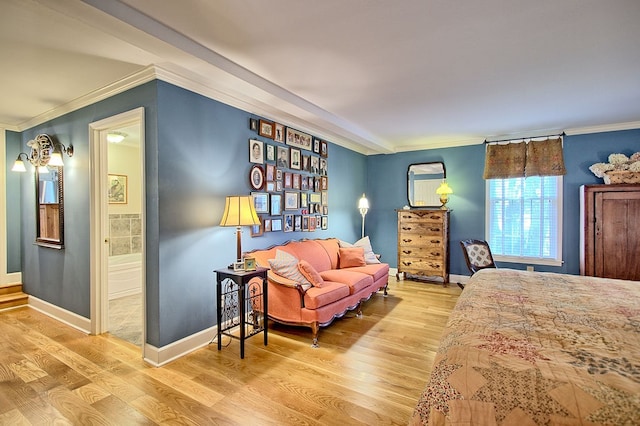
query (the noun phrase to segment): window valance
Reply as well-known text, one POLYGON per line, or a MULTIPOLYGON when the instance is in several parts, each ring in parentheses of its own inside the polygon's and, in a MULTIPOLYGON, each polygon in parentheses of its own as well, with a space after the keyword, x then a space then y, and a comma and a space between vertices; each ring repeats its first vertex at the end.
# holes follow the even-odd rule
POLYGON ((566 174, 563 157, 562 138, 555 138, 542 141, 514 142, 503 144, 491 144, 487 145, 484 174, 484 179, 503 179, 519 177, 540 176, 557 176, 566 174))

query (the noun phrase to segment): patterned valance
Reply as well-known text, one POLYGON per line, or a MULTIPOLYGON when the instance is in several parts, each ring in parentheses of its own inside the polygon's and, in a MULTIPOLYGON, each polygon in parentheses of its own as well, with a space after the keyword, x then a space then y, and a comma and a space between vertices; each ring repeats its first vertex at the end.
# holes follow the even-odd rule
POLYGON ((562 142, 561 138, 535 141, 501 144, 491 144, 487 146, 483 179, 503 179, 519 177, 540 176, 557 176, 566 174, 563 157, 562 142))

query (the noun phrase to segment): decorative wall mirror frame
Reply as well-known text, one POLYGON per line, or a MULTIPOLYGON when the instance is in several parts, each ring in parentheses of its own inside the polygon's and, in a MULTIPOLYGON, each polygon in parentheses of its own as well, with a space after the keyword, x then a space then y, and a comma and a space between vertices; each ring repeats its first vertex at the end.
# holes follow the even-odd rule
POLYGON ((446 169, 443 162, 428 162, 426 163, 415 163, 409 165, 407 175, 407 194, 409 206, 413 208, 428 207, 440 207, 442 203, 436 191, 444 179, 446 179, 446 169))
POLYGON ((64 248, 64 208, 63 173, 63 167, 59 166, 48 166, 48 173, 42 173, 36 168, 36 244, 45 247, 60 249, 64 248))

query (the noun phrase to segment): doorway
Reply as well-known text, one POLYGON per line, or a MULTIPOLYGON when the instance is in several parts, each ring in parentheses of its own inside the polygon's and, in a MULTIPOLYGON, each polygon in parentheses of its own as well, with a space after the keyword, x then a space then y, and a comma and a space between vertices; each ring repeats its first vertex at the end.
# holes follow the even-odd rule
POLYGON ((145 261, 144 232, 145 228, 144 193, 144 108, 134 110, 90 124, 91 170, 91 329, 94 334, 109 333, 143 348, 146 340, 145 307, 145 261))

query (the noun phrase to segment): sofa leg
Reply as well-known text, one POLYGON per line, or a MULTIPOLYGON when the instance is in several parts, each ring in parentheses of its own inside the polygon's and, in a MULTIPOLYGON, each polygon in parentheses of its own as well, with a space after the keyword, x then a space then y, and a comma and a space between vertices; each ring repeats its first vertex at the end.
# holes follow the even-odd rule
POLYGON ((312 326, 311 325, 313 335, 311 347, 313 348, 317 348, 319 347, 318 340, 319 327, 318 323, 313 323, 312 326))
POLYGON ((388 294, 388 283, 387 283, 384 288, 384 291, 383 294, 385 298, 388 294))

